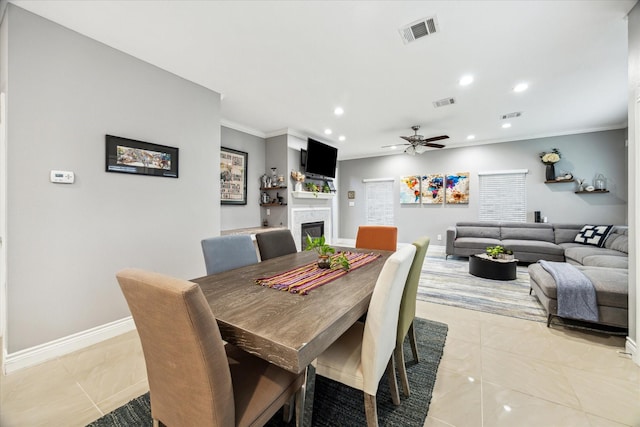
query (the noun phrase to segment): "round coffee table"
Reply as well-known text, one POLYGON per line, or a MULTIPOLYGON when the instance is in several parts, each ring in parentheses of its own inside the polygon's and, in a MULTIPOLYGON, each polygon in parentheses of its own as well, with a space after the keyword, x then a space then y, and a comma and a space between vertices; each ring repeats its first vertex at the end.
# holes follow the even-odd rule
POLYGON ((508 260, 498 259, 494 259, 484 254, 479 254, 469 256, 469 273, 475 276, 495 280, 516 280, 516 268, 518 260, 516 259, 508 260))

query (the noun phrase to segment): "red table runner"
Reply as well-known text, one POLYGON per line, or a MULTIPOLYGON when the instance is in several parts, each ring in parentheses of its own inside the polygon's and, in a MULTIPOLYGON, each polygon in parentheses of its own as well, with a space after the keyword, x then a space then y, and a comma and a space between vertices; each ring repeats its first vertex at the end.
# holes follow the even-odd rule
MULTIPOLYGON (((317 262, 313 262, 276 275, 268 277, 256 279, 256 283, 259 285, 290 292, 305 295, 310 291, 342 276, 349 272, 341 268, 337 269, 322 269, 318 267, 317 262)), ((381 254, 369 253, 341 252, 346 256, 349 261, 350 267, 349 271, 354 270, 376 260, 381 254)), ((339 253, 331 257, 339 255, 339 253)))

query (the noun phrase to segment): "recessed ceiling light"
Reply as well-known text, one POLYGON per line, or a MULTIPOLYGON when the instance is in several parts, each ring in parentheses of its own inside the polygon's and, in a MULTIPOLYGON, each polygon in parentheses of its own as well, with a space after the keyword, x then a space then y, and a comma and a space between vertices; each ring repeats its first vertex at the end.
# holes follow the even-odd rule
POLYGON ((510 128, 511 126, 511 124, 509 123, 505 123, 500 127, 507 129, 505 128, 510 128))
POLYGON ((459 84, 462 86, 466 86, 470 84, 474 81, 474 77, 471 75, 465 75, 459 80, 459 84))
POLYGON ((338 139, 340 140, 338 141, 345 141, 346 139, 347 138, 343 135, 340 135, 338 139))
POLYGON ((393 145, 389 147, 391 149, 389 150, 393 150, 397 149, 397 146, 393 145))
POLYGON ((343 108, 341 107, 336 107, 334 110, 334 114, 338 116, 342 115, 344 112, 343 108))
POLYGON ((475 139, 475 135, 471 134, 472 135, 468 135, 466 138, 467 140, 471 140, 475 139))
POLYGON ((325 129, 324 132, 326 135, 330 135, 332 134, 332 130, 330 129, 325 129))
POLYGON ((522 92, 528 89, 528 83, 524 83, 524 82, 516 85, 513 89, 514 92, 522 92))

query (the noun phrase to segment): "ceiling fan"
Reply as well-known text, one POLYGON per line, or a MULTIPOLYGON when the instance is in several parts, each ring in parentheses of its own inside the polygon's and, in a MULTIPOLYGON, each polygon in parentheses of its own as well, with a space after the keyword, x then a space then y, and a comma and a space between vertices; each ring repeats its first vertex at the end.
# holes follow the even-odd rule
MULTIPOLYGON (((433 141, 443 140, 450 137, 446 135, 435 136, 437 137, 426 138, 422 135, 418 135, 419 125, 412 126, 412 130, 414 130, 415 134, 410 136, 401 136, 402 140, 403 139, 409 142, 402 145, 407 145, 409 146, 405 149, 405 153, 412 155, 424 153, 428 147, 437 148, 444 148, 445 145, 433 143, 433 141)), ((396 145, 389 145, 381 147, 383 148, 395 146, 396 145)))

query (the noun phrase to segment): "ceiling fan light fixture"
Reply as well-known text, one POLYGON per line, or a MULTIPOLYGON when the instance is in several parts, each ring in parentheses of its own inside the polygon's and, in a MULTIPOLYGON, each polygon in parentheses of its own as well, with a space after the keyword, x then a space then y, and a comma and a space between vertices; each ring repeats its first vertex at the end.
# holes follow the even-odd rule
POLYGON ((422 154, 427 151, 428 147, 421 145, 419 145, 414 148, 417 155, 418 154, 422 154))
POLYGON ((406 148, 405 153, 410 155, 415 156, 416 152, 416 151, 415 147, 411 145, 412 146, 407 147, 407 150, 406 148))

